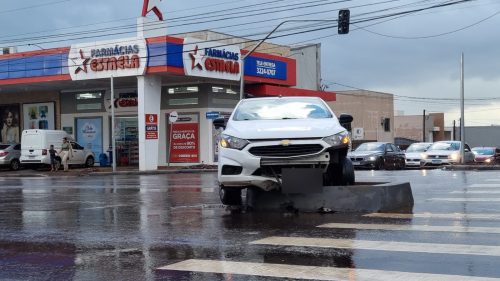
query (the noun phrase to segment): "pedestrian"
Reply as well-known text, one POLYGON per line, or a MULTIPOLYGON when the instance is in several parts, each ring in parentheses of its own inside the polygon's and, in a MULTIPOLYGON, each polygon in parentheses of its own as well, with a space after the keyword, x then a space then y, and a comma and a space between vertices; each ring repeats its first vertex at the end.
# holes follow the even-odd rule
POLYGON ((54 145, 50 145, 49 154, 50 155, 51 171, 57 171, 58 169, 58 167, 56 167, 56 158, 57 152, 54 148, 54 145))
POLYGON ((73 154, 72 147, 67 138, 68 137, 64 137, 63 140, 59 154, 61 156, 61 160, 63 164, 65 173, 67 170, 68 172, 68 163, 70 158, 72 158, 73 154))

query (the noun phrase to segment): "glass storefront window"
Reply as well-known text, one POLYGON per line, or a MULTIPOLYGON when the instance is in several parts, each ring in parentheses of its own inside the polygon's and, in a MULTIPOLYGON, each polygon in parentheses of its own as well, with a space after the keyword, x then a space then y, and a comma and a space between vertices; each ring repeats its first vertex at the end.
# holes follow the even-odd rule
POLYGON ((183 99, 171 99, 167 102, 169 102, 169 105, 189 105, 198 104, 198 98, 187 98, 183 99))
POLYGON ((215 93, 219 93, 234 94, 234 95, 238 93, 233 90, 229 88, 222 87, 216 86, 212 86, 212 92, 215 93))
POLYGON ((116 147, 117 155, 116 159, 118 165, 124 166, 129 165, 138 165, 139 161, 138 132, 138 117, 130 117, 115 117, 115 129, 116 147))
POLYGON ((76 99, 79 100, 99 99, 101 99, 103 94, 101 93, 103 92, 88 92, 84 93, 80 93, 76 94, 76 99))

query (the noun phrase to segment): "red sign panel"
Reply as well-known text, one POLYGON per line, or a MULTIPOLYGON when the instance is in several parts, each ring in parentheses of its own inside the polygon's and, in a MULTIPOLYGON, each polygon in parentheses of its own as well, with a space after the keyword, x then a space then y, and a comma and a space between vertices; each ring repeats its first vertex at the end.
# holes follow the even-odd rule
POLYGON ((199 149, 198 145, 199 141, 199 132, 197 123, 174 123, 170 125, 172 129, 171 136, 171 145, 170 162, 185 163, 195 163, 199 162, 199 149))
POLYGON ((158 125, 157 127, 158 121, 158 115, 156 114, 145 114, 145 121, 146 125, 145 132, 145 138, 148 139, 158 139, 158 125))

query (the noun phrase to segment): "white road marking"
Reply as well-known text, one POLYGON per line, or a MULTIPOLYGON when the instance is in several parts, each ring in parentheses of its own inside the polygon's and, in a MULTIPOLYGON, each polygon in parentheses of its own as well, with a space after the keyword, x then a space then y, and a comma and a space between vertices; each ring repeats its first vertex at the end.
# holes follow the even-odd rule
POLYGON ((500 179, 496 178, 498 179, 485 179, 485 181, 490 182, 500 182, 500 179))
POLYGON ((467 186, 470 188, 499 188, 500 190, 500 183, 492 184, 489 183, 485 184, 474 184, 467 186))
POLYGON ((258 245, 288 246, 301 247, 334 248, 343 249, 368 250, 404 252, 446 254, 477 255, 478 256, 493 256, 500 257, 500 246, 478 245, 452 244, 424 243, 399 242, 389 241, 380 241, 358 240, 344 239, 322 238, 292 237, 270 237, 255 241, 249 243, 251 244, 258 245))
POLYGON ((455 225, 451 226, 444 226, 422 225, 409 225, 387 224, 361 224, 339 223, 329 223, 321 225, 317 227, 324 228, 335 228, 346 229, 369 230, 378 230, 401 231, 415 231, 438 232, 445 232, 468 233, 487 233, 500 234, 500 228, 492 227, 471 227, 455 225))
POLYGON ((443 219, 462 220, 466 219, 489 220, 500 220, 500 214, 475 214, 453 213, 439 213, 441 214, 433 213, 423 213, 411 214, 389 213, 373 213, 369 214, 363 215, 365 217, 386 218, 405 219, 420 218, 443 219))
POLYGON ((500 198, 431 198, 427 200, 430 201, 436 201, 455 202, 500 202, 500 198))
POLYGON ((157 268, 159 270, 186 271, 195 272, 226 274, 233 274, 279 278, 286 278, 310 280, 331 280, 335 281, 342 280, 355 280, 360 281, 364 280, 377 281, 397 280, 416 281, 441 280, 444 281, 488 281, 499 280, 494 278, 467 276, 438 274, 405 272, 361 269, 309 266, 278 264, 247 262, 221 261, 192 259, 157 268))
POLYGON ((451 194, 500 194, 500 190, 469 190, 465 191, 455 191, 449 193, 451 194))

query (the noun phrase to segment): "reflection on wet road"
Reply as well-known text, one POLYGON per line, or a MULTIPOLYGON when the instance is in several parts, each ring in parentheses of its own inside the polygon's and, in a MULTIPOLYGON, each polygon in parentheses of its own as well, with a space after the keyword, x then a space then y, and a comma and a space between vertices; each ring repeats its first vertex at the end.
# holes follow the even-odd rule
POLYGON ((211 173, 136 176, 24 178, 0 178, 0 280, 283 280, 283 278, 303 280, 492 280, 500 277, 500 209, 497 202, 500 197, 500 175, 495 172, 455 172, 436 170, 412 171, 357 171, 358 181, 411 181, 415 200, 414 214, 318 214, 262 213, 230 214, 219 203, 216 175, 211 173))

